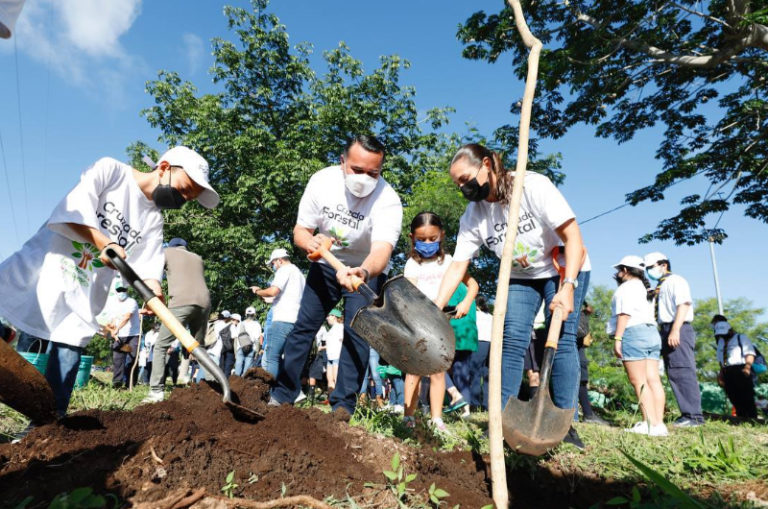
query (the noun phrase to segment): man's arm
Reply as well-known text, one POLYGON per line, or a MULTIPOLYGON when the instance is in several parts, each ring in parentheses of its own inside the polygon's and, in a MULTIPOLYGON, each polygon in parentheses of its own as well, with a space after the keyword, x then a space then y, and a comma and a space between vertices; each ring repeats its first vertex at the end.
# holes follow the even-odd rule
POLYGON ((118 321, 115 325, 115 333, 119 332, 130 320, 132 315, 132 313, 127 313, 122 316, 119 323, 118 321))
POLYGON ((267 297, 276 297, 280 293, 280 289, 275 286, 271 286, 267 288, 261 288, 257 286, 252 286, 251 288, 252 292, 262 298, 267 297))
POLYGON ((322 234, 315 234, 315 229, 301 226, 297 224, 294 228, 294 245, 310 254, 318 249, 319 249, 326 236, 322 234))
POLYGON ((668 344, 673 348, 677 348, 680 344, 680 330, 685 321, 685 318, 691 306, 690 301, 677 306, 675 317, 668 336, 668 344))
POLYGON ((350 291, 354 291, 354 287, 352 283, 352 277, 355 276, 361 279, 366 280, 380 275, 386 268, 388 264, 394 247, 388 242, 384 241, 373 241, 369 254, 359 267, 346 268, 337 272, 337 279, 340 285, 350 291))

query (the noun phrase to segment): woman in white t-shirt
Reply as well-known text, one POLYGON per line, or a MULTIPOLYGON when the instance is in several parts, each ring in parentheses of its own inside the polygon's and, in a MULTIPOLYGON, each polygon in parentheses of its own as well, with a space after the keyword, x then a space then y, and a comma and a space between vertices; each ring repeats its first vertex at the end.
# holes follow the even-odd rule
MULTIPOLYGON (((589 263, 575 216, 564 197, 548 178, 538 173, 528 172, 525 178, 510 281, 504 332, 502 363, 502 406, 511 397, 517 397, 521 383, 524 357, 530 342, 534 319, 542 301, 546 303, 548 318, 551 310, 558 306, 568 314, 554 359, 551 381, 554 404, 561 408, 574 408, 577 400, 579 380, 579 366, 576 339, 580 308, 589 283, 589 263), (559 245, 564 245, 565 266, 562 275, 554 265, 552 253, 559 245)), ((483 245, 501 258, 507 231, 509 205, 514 177, 504 167, 500 156, 479 144, 464 145, 454 156, 450 166, 450 177, 470 202, 461 218, 453 260, 445 275, 435 302, 439 307, 446 304, 466 273, 472 259, 483 245)), ((575 431, 571 429, 566 441, 583 447, 575 431)))
MULTIPOLYGON (((443 252, 443 241, 445 234, 440 217, 431 212, 421 212, 415 216, 410 225, 411 253, 404 269, 404 276, 412 282, 423 293, 430 299, 435 299, 443 277, 453 258, 443 252)), ((430 381, 429 393, 431 421, 437 430, 445 432, 447 428, 442 419, 442 411, 446 388, 446 372, 429 375, 430 381)), ((405 405, 404 418, 407 425, 413 427, 413 416, 417 406, 421 375, 405 374, 405 405)), ((463 318, 469 312, 479 288, 478 284, 469 274, 465 274, 464 281, 468 289, 465 296, 456 307, 455 319, 463 318)), ((467 351, 466 359, 468 362, 469 355, 467 351)), ((460 396, 453 400, 461 400, 460 396)))
POLYGON ((644 264, 640 256, 626 256, 617 264, 613 266, 617 271, 614 277, 619 286, 611 301, 612 316, 606 327, 606 332, 614 337, 614 354, 622 360, 630 381, 637 395, 644 419, 625 431, 653 436, 666 436, 668 432, 663 420, 665 401, 665 393, 660 380, 658 365, 661 349, 661 339, 657 329, 652 306, 648 299, 648 290, 650 285, 645 276, 644 264))
POLYGON ((324 338, 326 343, 327 367, 326 374, 329 394, 335 389, 338 373, 340 356, 343 344, 344 336, 344 320, 340 309, 332 309, 327 318, 327 322, 331 328, 326 333, 324 338))

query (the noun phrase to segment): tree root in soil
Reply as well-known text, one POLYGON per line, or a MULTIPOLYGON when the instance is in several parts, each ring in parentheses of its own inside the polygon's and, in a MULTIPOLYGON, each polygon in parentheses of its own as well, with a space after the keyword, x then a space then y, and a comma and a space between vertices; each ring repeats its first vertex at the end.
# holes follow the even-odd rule
POLYGON ((262 502, 240 498, 226 498, 218 496, 207 496, 204 487, 196 490, 183 489, 175 491, 163 499, 153 502, 145 502, 134 505, 135 509, 184 509, 188 508, 205 509, 269 509, 285 507, 305 507, 313 509, 333 509, 329 505, 310 496, 302 495, 286 497, 262 502))

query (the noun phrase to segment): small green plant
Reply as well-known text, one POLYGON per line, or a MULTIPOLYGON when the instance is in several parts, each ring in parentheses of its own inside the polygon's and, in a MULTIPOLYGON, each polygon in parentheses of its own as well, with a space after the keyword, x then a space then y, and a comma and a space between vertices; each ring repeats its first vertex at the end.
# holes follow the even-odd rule
POLYGON ((93 493, 93 489, 89 487, 82 487, 74 490, 68 493, 63 493, 56 496, 49 505, 49 509, 84 509, 109 507, 107 500, 112 500, 112 507, 116 507, 120 504, 115 496, 111 494, 106 497, 93 493))
POLYGON ((234 470, 228 473, 225 479, 225 483, 220 490, 230 499, 234 498, 234 490, 238 488, 239 484, 235 480, 234 476, 236 475, 234 470))
POLYGON ((428 491, 430 500, 435 506, 439 507, 442 502, 441 498, 442 499, 447 497, 450 495, 444 490, 436 487, 435 483, 432 483, 428 491))
POLYGON ((391 470, 384 470, 383 472, 388 481, 388 486, 395 496, 400 508, 407 509, 408 506, 406 505, 408 491, 414 491, 407 486, 417 477, 416 474, 405 474, 403 466, 400 461, 400 454, 396 452, 391 461, 391 470))
MULTIPOLYGON (((620 452, 649 480, 675 501, 675 506, 685 509, 703 509, 707 507, 691 497, 676 485, 668 480, 665 476, 632 456, 624 450, 620 448, 620 452)), ((619 502, 613 505, 620 505, 619 502)), ((638 492, 637 497, 640 497, 638 492)))

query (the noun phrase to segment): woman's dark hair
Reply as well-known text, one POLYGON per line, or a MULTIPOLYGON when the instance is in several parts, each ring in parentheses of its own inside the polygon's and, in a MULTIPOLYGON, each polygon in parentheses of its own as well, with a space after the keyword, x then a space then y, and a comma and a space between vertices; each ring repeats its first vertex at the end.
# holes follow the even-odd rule
MULTIPOLYGON (((416 229, 422 226, 429 225, 435 226, 443 230, 443 224, 441 218, 436 214, 430 211, 422 211, 415 216, 411 222, 410 229, 411 234, 413 235, 416 229)), ((415 250, 415 241, 411 238, 411 248, 409 256, 419 263, 424 261, 423 257, 415 250)), ((442 241, 440 241, 440 246, 437 257, 439 263, 443 262, 445 254, 442 241)))
POLYGON ((648 291, 651 287, 644 270, 642 269, 620 265, 619 268, 623 268, 625 270, 631 275, 641 280, 644 285, 646 289, 647 295, 647 300, 652 302, 654 294, 648 291))
POLYGON ((488 313, 489 311, 487 304, 486 298, 482 295, 478 295, 475 300, 477 309, 483 312, 488 313))
POLYGON ((383 143, 375 137, 371 135, 356 135, 348 141, 344 148, 344 155, 347 156, 351 147, 356 143, 361 145, 366 151, 381 154, 383 158, 386 150, 383 143))
POLYGON ((491 170, 496 177, 495 194, 500 203, 506 203, 511 195, 512 187, 512 174, 504 168, 501 156, 482 145, 475 143, 471 143, 463 146, 456 152, 451 162, 451 166, 460 160, 465 159, 471 164, 478 167, 481 166, 484 158, 489 158, 491 162, 491 170))
POLYGON ((720 322, 727 322, 727 318, 723 315, 719 314, 715 314, 712 319, 710 323, 713 325, 720 322))

